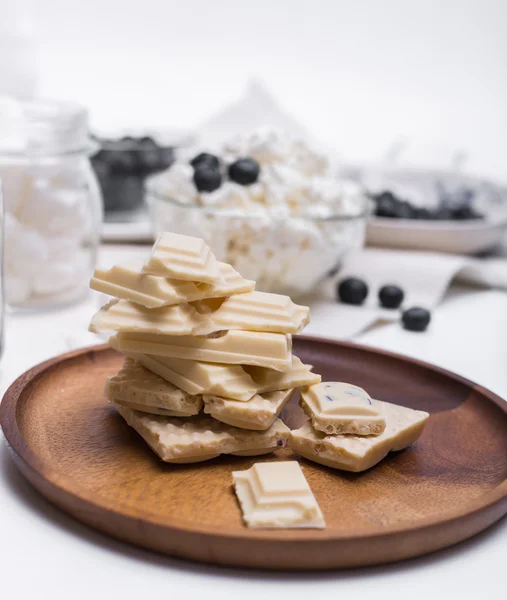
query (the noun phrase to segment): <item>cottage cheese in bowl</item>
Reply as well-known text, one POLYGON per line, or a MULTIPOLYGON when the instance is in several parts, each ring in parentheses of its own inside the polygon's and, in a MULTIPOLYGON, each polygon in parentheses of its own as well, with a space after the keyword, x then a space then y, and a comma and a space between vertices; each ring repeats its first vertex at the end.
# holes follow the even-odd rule
POLYGON ((246 278, 256 279, 260 290, 297 295, 310 291, 331 271, 338 267, 347 252, 363 245, 367 203, 367 198, 356 183, 339 177, 325 155, 316 151, 305 142, 271 129, 262 129, 226 142, 215 150, 186 152, 165 172, 150 179, 147 185, 147 198, 156 232, 171 230, 204 238, 218 258, 233 265, 246 278))

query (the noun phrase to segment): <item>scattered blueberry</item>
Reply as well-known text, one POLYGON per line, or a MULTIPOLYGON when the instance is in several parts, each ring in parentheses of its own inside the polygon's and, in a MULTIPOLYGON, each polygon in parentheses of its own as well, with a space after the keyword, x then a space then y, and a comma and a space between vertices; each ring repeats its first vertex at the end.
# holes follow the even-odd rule
POLYGON ((260 171, 260 167, 258 162, 251 158, 240 158, 230 165, 228 171, 229 179, 242 185, 247 185, 255 183, 257 181, 260 171))
POLYGON ((396 309, 400 307, 402 303, 404 298, 404 294, 403 290, 399 287, 395 285, 384 285, 379 291, 378 295, 380 303, 382 307, 392 309, 396 309))
POLYGON ((219 160, 216 156, 206 152, 202 152, 194 157, 190 162, 190 163, 196 170, 199 166, 203 165, 219 170, 220 164, 219 160))
POLYGON ((364 301, 368 294, 368 286, 364 281, 358 278, 350 277, 339 282, 337 289, 337 293, 339 298, 343 303, 355 305, 361 305, 364 301))
POLYGON ((212 192, 220 187, 222 180, 222 176, 218 170, 205 163, 197 166, 194 171, 193 179, 198 191, 212 192))
POLYGON ((422 332, 427 328, 430 322, 431 316, 429 311, 423 308, 417 307, 413 307, 403 312, 402 317, 402 322, 405 329, 412 331, 422 332))

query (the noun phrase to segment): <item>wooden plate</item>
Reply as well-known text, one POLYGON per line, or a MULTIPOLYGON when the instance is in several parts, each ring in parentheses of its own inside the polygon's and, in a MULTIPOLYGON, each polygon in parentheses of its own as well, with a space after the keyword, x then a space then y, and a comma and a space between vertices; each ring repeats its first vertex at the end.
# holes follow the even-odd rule
MULTIPOLYGON (((432 414, 422 437, 413 448, 389 456, 380 465, 362 474, 342 473, 302 460, 303 469, 327 520, 326 530, 247 530, 231 487, 231 470, 246 469, 259 458, 222 457, 208 463, 180 466, 163 464, 103 399, 104 379, 119 368, 123 358, 106 347, 79 350, 48 361, 23 374, 9 389, 0 407, 0 420, 19 469, 45 497, 83 522, 124 541, 176 556, 223 565, 302 570, 372 565, 413 557, 452 545, 483 530, 507 513, 507 404, 492 393, 460 377, 421 362, 351 344, 300 337, 295 342, 295 353, 327 379, 351 381, 366 388, 374 397, 428 411, 432 414)), ((304 419, 296 403, 291 403, 283 418, 293 428, 304 419)), ((289 450, 283 450, 266 460, 294 458, 289 450)))

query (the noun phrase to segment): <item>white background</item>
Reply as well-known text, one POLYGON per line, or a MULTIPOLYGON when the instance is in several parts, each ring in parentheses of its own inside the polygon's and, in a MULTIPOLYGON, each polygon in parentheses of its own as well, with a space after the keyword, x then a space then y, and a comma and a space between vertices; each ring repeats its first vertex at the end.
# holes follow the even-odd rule
MULTIPOLYGON (((94 125, 102 128, 114 125, 166 125, 192 127, 240 94, 251 77, 261 78, 284 105, 316 134, 350 158, 377 159, 396 138, 407 138, 415 146, 414 154, 427 160, 446 161, 451 148, 464 148, 470 155, 469 168, 507 180, 507 1, 499 0, 254 0, 89 0, 80 3, 67 0, 32 1, 32 16, 37 26, 40 91, 45 95, 81 101, 91 108, 94 125)), ((28 0, 0 0, 1 3, 27 4, 28 0)))

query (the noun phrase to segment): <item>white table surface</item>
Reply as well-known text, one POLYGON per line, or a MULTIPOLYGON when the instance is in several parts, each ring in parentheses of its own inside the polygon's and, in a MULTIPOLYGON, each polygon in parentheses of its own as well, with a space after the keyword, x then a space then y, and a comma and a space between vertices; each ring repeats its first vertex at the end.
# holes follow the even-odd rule
MULTIPOLYGON (((47 503, 20 475, 11 460, 5 445, 0 443, 0 598, 7 600, 49 599, 54 600, 91 600, 120 597, 124 600, 155 598, 184 599, 200 596, 205 599, 294 598, 373 598, 377 600, 399 598, 506 598, 503 568, 507 566, 507 518, 480 535, 453 548, 425 557, 387 566, 328 573, 306 574, 278 574, 216 568, 168 558, 139 550, 106 537, 75 521, 47 503)), ((452 288, 442 305, 434 312, 431 328, 424 334, 406 332, 397 324, 375 329, 358 337, 357 341, 419 358, 457 372, 487 387, 507 399, 507 293, 466 288, 452 288)), ((93 341, 85 332, 91 313, 98 307, 99 297, 91 295, 80 304, 58 312, 41 314, 7 315, 5 351, 0 364, 0 389, 2 393, 13 380, 27 368, 51 356, 93 341)), ((127 251, 117 251, 114 256, 126 257, 127 251)))

